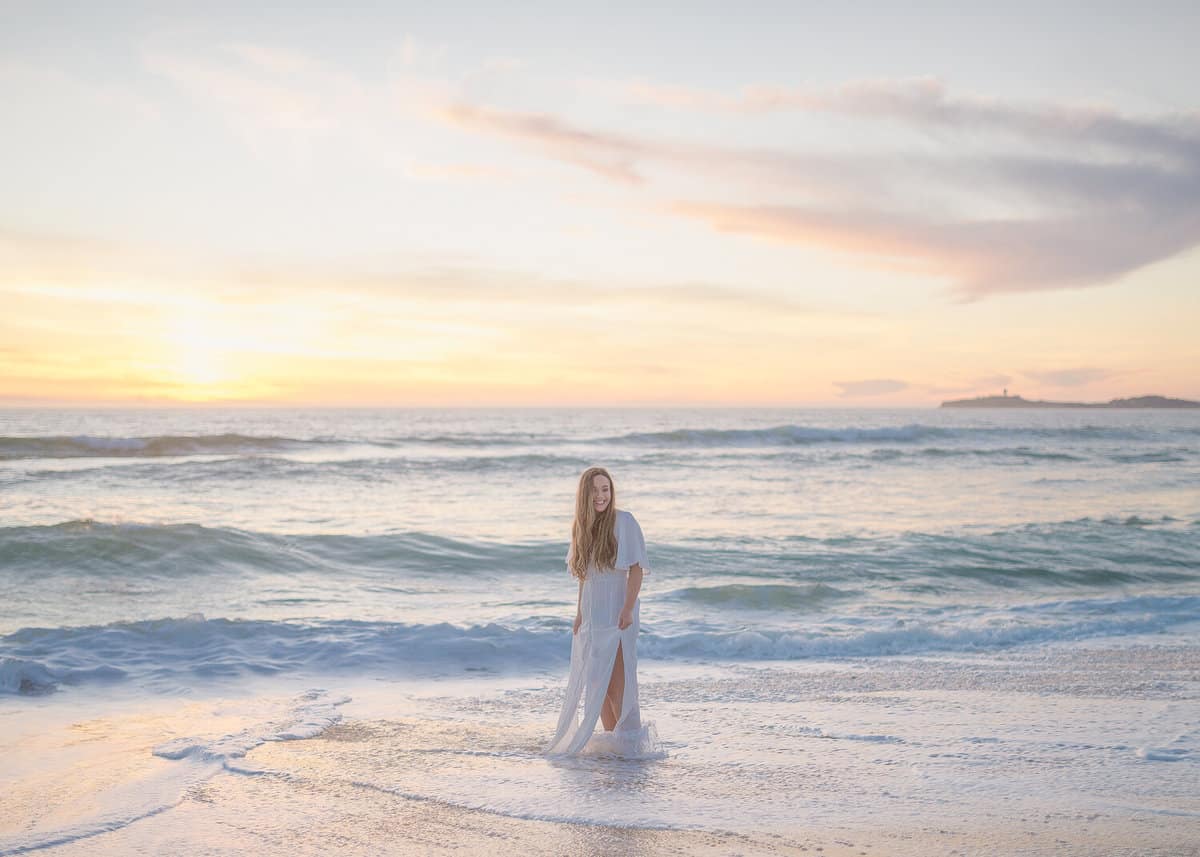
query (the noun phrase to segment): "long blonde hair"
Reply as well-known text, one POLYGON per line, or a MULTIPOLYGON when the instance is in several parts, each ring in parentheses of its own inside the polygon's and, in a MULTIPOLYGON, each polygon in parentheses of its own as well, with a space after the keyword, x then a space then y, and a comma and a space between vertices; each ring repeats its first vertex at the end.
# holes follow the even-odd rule
POLYGON ((617 542, 615 531, 616 490, 610 474, 603 467, 590 467, 584 471, 580 478, 577 491, 574 520, 572 529, 570 569, 573 576, 583 580, 592 560, 599 569, 614 568, 617 556, 617 542), (594 478, 600 474, 609 480, 610 490, 610 502, 603 512, 597 514, 593 506, 594 478))

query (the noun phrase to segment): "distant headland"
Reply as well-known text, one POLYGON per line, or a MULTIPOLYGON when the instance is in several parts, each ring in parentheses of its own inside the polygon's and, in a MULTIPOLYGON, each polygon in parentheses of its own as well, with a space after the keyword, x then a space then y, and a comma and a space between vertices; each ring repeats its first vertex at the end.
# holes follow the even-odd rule
POLYGON ((1172 409, 1181 408, 1200 408, 1200 402, 1153 395, 1132 398, 1114 399, 1106 403, 1057 402, 1034 400, 1027 400, 1018 395, 1010 397, 1005 390, 1005 395, 946 401, 941 403, 940 407, 977 408, 1098 408, 1109 409, 1154 408, 1172 409))

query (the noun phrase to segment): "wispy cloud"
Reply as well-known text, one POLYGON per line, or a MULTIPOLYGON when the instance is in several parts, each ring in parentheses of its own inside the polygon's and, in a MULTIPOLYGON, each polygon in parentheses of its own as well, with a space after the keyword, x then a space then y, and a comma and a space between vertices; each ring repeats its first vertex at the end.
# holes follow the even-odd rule
POLYGON ((744 149, 700 141, 661 139, 634 134, 593 129, 552 114, 493 109, 458 100, 433 112, 444 121, 470 131, 502 137, 531 146, 547 157, 588 170, 608 179, 635 186, 647 184, 650 171, 725 183, 724 188, 753 187, 777 190, 782 187, 807 197, 847 199, 878 199, 889 191, 881 187, 886 178, 913 160, 899 155, 861 156, 851 159, 837 153, 776 151, 768 148, 744 149))
POLYGON ((679 199, 661 206, 663 211, 705 222, 718 231, 742 233, 846 253, 871 266, 946 278, 954 298, 971 301, 999 293, 1096 286, 1200 244, 1200 119, 1195 114, 1134 118, 1107 108, 1015 103, 972 96, 952 97, 937 80, 852 83, 828 92, 758 88, 734 98, 675 88, 659 90, 644 84, 633 91, 656 104, 737 112, 787 109, 839 113, 865 120, 889 119, 917 129, 935 127, 948 134, 940 155, 848 152, 840 155, 719 146, 700 142, 661 140, 588 128, 553 115, 493 110, 458 102, 444 116, 461 126, 527 143, 551 157, 626 183, 646 183, 651 173, 686 172, 718 188, 714 195, 743 198, 770 185, 770 204, 679 199), (983 217, 970 213, 998 199, 1007 203, 1013 214, 983 217), (1003 147, 1005 139, 1018 139, 1041 148, 1027 155, 1003 147), (933 206, 940 214, 930 214, 929 200, 957 199, 963 204, 933 206), (973 152, 977 137, 994 146, 990 154, 973 152), (778 201, 789 192, 795 202, 778 201), (959 145, 969 135, 974 146, 959 145))
POLYGON ((1001 391, 1011 383, 1013 377, 1003 374, 998 374, 979 377, 969 381, 948 385, 923 385, 919 388, 932 395, 939 395, 962 394, 974 392, 988 392, 1001 391))
POLYGON ((591 82, 584 87, 599 90, 622 99, 660 107, 746 114, 783 111, 824 112, 974 132, 990 131, 1045 140, 1053 138, 1072 145, 1082 143, 1135 153, 1173 156, 1186 165, 1195 165, 1200 127, 1200 113, 1194 112, 1146 118, 1131 117, 1104 105, 1031 104, 972 94, 954 94, 937 78, 859 80, 828 88, 763 85, 747 86, 732 95, 695 88, 642 81, 616 82, 591 82))
POLYGON ((717 311, 850 321, 878 319, 872 311, 843 309, 794 298, 787 294, 708 281, 625 283, 601 282, 583 277, 573 279, 543 276, 535 271, 490 267, 454 259, 359 260, 352 263, 263 264, 237 258, 216 258, 161 245, 117 241, 88 236, 0 229, 0 290, 111 302, 187 304, 199 296, 226 302, 258 301, 263 303, 326 294, 349 303, 390 299, 425 304, 445 304, 449 313, 457 313, 466 302, 478 306, 555 309, 622 308, 652 307, 664 310, 703 307, 717 311))
POLYGON ((779 206, 738 206, 679 201, 670 210, 708 223, 718 231, 749 234, 776 240, 819 247, 854 256, 870 266, 951 279, 953 295, 968 301, 1000 293, 1100 285, 1137 268, 1182 251, 1200 241, 1200 207, 1173 221, 1163 222, 1147 211, 1084 213, 1069 217, 1020 220, 947 221, 902 214, 865 211, 838 212, 779 206))
MULTIPOLYGON (((540 276, 533 272, 442 262, 255 265, 236 259, 211 259, 199 270, 181 260, 172 268, 170 248, 151 247, 143 259, 136 246, 64 236, 1 234, 0 297, 13 312, 0 319, 0 338, 13 352, 0 355, 0 375, 14 380, 8 389, 33 396, 38 389, 32 378, 51 372, 40 358, 66 352, 82 367, 78 377, 147 378, 146 391, 157 378, 180 395, 261 396, 299 400, 305 396, 350 401, 344 378, 403 379, 363 386, 354 395, 378 401, 400 401, 400 388, 415 401, 502 401, 509 393, 529 403, 560 394, 578 402, 597 395, 605 401, 775 401, 785 388, 794 393, 807 350, 854 350, 884 322, 875 314, 820 306, 787 294, 707 282, 628 283, 540 276), (95 259, 101 270, 89 275, 88 259, 95 259)), ((65 366, 55 395, 91 397, 65 366)), ((128 398, 131 388, 123 380, 111 395, 128 398)))
POLYGON ((551 156, 595 172, 607 178, 630 183, 640 183, 643 179, 634 168, 634 161, 653 153, 654 147, 646 142, 622 135, 583 130, 551 115, 492 110, 460 102, 445 107, 441 113, 448 121, 464 127, 517 139, 542 147, 551 156))
MULTIPOLYGON (((1200 113, 1130 115, 1105 106, 1023 102, 953 91, 935 78, 864 80, 826 88, 762 85, 721 92, 642 81, 588 83, 582 95, 723 115, 688 138, 667 138, 638 129, 636 117, 613 128, 537 109, 500 109, 470 96, 474 80, 520 68, 520 61, 493 57, 453 76, 445 71, 447 48, 407 39, 397 49, 398 64, 378 79, 288 48, 245 41, 181 49, 163 40, 150 43, 141 57, 147 69, 219 115, 264 159, 288 158, 308 170, 319 156, 344 166, 348 152, 407 180, 460 182, 537 181, 536 170, 518 174, 502 156, 479 149, 445 161, 401 144, 416 122, 448 126, 579 168, 623 188, 623 204, 702 224, 716 232, 757 237, 841 254, 844 264, 920 275, 945 283, 950 298, 970 302, 999 294, 1099 286, 1200 244, 1200 113), (784 143, 757 130, 755 115, 767 113, 817 121, 832 115, 862 124, 867 145, 831 151, 784 143), (909 147, 894 136, 871 133, 879 123, 921 136, 922 146, 909 147), (730 131, 737 140, 758 139, 760 144, 728 143, 730 131)), ((26 67, 0 64, 0 76, 27 75, 26 67)), ((119 98, 121 90, 105 91, 96 98, 119 98)), ((581 102, 571 117, 589 115, 581 102)))
POLYGON ((200 48, 180 48, 168 41, 153 41, 142 50, 141 61, 147 71, 170 84, 198 106, 215 112, 252 152, 264 159, 287 157, 304 168, 323 155, 340 161, 350 153, 403 173, 412 159, 397 152, 408 122, 428 123, 427 112, 456 98, 460 88, 442 75, 423 73, 418 66, 440 55, 409 40, 402 45, 396 68, 387 75, 371 79, 304 52, 269 44, 240 41, 200 48))
POLYGON ((841 388, 840 396, 845 397, 875 396, 893 393, 908 389, 910 385, 904 381, 892 379, 869 379, 856 381, 834 381, 835 385, 841 388))
POLYGON ((1096 367, 1079 367, 1058 370, 1038 371, 1026 371, 1022 374, 1044 385, 1059 387, 1073 387, 1084 386, 1113 377, 1122 373, 1107 369, 1096 367))

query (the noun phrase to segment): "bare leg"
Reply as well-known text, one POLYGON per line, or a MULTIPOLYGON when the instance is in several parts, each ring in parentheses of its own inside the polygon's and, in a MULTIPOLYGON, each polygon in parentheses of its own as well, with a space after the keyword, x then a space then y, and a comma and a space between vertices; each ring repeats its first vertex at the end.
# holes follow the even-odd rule
POLYGON ((615 728, 620 716, 623 701, 624 683, 624 672, 622 648, 619 642, 611 677, 602 711, 602 718, 605 729, 611 731, 615 728))
POLYGON ((617 720, 617 714, 614 714, 611 709, 611 702, 607 694, 602 705, 600 714, 603 726, 606 731, 613 731, 617 720))

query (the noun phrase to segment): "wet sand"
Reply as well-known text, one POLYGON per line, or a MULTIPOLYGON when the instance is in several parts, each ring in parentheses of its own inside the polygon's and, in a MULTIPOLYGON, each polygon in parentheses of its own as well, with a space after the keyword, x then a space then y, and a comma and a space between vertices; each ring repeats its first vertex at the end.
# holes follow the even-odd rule
POLYGON ((0 724, 0 854, 99 855, 529 855, 826 855, 830 857, 929 857, 933 855, 1053 855, 1059 857, 1187 857, 1200 854, 1197 725, 1200 721, 1200 648, 1185 646, 1096 644, 969 657, 858 659, 780 667, 747 665, 718 674, 710 667, 647 669, 646 699, 673 743, 669 759, 649 763, 595 758, 552 763, 539 754, 560 693, 559 681, 469 679, 428 683, 346 679, 338 690, 293 694, 295 687, 263 680, 233 695, 195 699, 69 693, 7 701, 0 724))
MULTIPOLYGON (((809 857, 929 857, 933 855, 1157 855, 1177 857, 1200 854, 1200 826, 1194 818, 1165 823, 1160 820, 1097 820, 1057 811, 989 824, 980 819, 944 818, 908 829, 878 827, 867 818, 856 829, 823 829, 746 833, 631 828, 520 819, 484 811, 465 809, 434 800, 405 797, 378 788, 304 777, 304 742, 263 745, 251 754, 252 760, 279 772, 265 776, 218 776, 191 789, 178 806, 111 832, 45 850, 54 855, 179 855, 250 854, 285 857, 334 854, 357 855, 562 855, 805 855, 809 857)), ((315 741, 353 743, 355 737, 336 727, 315 741)))

